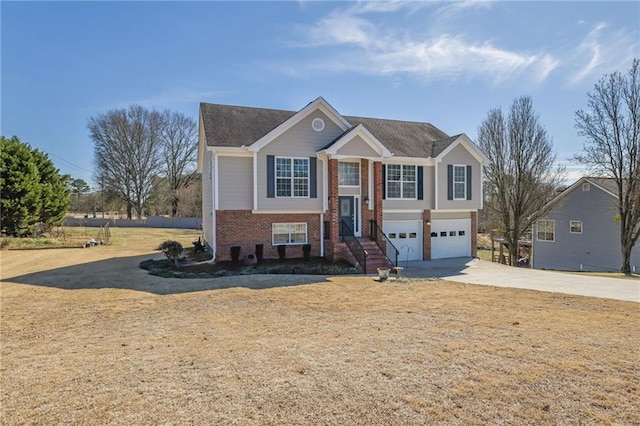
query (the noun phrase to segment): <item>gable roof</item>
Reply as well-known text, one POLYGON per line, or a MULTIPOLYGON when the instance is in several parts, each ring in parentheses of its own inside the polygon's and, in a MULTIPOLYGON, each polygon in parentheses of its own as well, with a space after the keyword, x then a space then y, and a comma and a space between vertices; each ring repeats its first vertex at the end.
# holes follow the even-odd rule
POLYGON ((392 153, 374 136, 361 124, 358 125, 349 129, 337 138, 319 150, 333 154, 337 154, 339 149, 343 147, 355 137, 359 136, 375 151, 382 157, 391 157, 392 153))
POLYGON ((547 203, 544 208, 547 208, 553 205, 579 187, 584 183, 588 183, 601 190, 616 199, 618 199, 617 192, 617 187, 614 179, 597 177, 589 177, 583 176, 547 203))
MULTIPOLYGON (((232 147, 246 147, 260 140, 297 114, 302 111, 291 111, 261 108, 201 103, 200 109, 207 146, 232 147)), ((372 118, 349 116, 343 116, 344 121, 351 125, 337 140, 342 138, 351 130, 361 124, 378 141, 396 157, 435 158, 458 139, 460 135, 450 137, 446 133, 429 123, 372 118)), ((309 104, 306 108, 315 102, 326 102, 321 97, 309 104)), ((335 140, 324 147, 328 148, 335 140)))

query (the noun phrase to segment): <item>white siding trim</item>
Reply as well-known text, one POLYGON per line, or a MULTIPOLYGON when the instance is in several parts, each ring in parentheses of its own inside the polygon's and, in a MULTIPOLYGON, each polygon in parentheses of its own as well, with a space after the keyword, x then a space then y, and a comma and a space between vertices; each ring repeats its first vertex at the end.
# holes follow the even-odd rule
POLYGON ((425 210, 419 209, 384 209, 383 213, 397 214, 398 213, 421 213, 425 210))
POLYGON ((438 163, 435 164, 434 177, 434 210, 438 210, 439 198, 439 189, 438 168, 438 163))
POLYGON ((324 222, 323 218, 325 213, 321 213, 320 216, 320 257, 324 257, 325 244, 324 241, 324 222))
POLYGON ((368 208, 369 210, 373 210, 374 206, 374 197, 375 191, 373 190, 374 180, 373 176, 374 174, 374 163, 370 160, 369 159, 368 166, 368 171, 369 169, 368 178, 368 208))
POLYGON ((219 195, 218 197, 219 189, 219 182, 218 163, 219 165, 218 158, 218 154, 214 155, 214 185, 215 189, 214 194, 214 211, 219 209, 219 204, 219 195))
POLYGON ((322 162, 322 198, 323 211, 328 211, 328 160, 324 157, 317 156, 322 162))
POLYGON ((253 155, 253 209, 254 211, 258 209, 258 189, 257 170, 258 164, 257 153, 254 152, 253 155))
POLYGON ((321 210, 297 210, 293 211, 287 210, 254 210, 253 209, 252 214, 288 214, 286 215, 293 214, 321 214, 324 212, 321 210))

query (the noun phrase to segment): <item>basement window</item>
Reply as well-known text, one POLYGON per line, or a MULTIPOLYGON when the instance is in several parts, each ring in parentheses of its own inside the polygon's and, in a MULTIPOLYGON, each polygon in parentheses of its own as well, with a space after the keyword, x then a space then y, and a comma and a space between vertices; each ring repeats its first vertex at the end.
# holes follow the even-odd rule
POLYGON ((274 246, 281 245, 286 245, 307 244, 307 223, 272 223, 272 242, 274 246))

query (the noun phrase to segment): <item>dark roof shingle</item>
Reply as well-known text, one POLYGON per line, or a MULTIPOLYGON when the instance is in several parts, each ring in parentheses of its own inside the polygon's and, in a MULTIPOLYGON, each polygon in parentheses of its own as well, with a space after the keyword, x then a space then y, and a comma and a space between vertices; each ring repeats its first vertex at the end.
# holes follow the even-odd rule
MULTIPOLYGON (((237 147, 248 146, 256 141, 298 112, 292 111, 201 103, 200 108, 203 121, 207 146, 237 147)), ((350 116, 343 116, 353 127, 361 124, 375 137, 396 156, 403 157, 436 157, 460 135, 450 137, 445 133, 429 123, 414 122, 350 116)))

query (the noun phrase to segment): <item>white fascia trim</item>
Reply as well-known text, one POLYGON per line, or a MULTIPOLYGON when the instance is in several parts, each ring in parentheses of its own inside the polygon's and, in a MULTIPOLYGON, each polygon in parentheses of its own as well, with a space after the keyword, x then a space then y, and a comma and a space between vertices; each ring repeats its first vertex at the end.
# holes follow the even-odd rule
POLYGON ((321 111, 339 127, 344 131, 345 131, 351 127, 350 123, 343 117, 330 105, 321 97, 319 97, 296 113, 291 117, 248 147, 250 151, 256 152, 258 151, 298 123, 310 114, 317 109, 321 111))
POLYGON ((209 147, 209 150, 215 155, 227 156, 244 157, 250 157, 254 154, 248 151, 246 147, 209 147))
POLYGON ((459 145, 463 145, 471 155, 483 165, 489 163, 489 160, 473 141, 465 134, 461 134, 457 139, 438 155, 435 159, 436 162, 441 162, 443 158, 459 145))
POLYGON ((338 150, 353 140, 356 136, 360 136, 373 150, 380 154, 380 157, 387 158, 394 155, 376 138, 361 124, 360 124, 350 131, 344 136, 336 141, 336 142, 324 151, 327 153, 336 156, 338 150))
POLYGON ((436 164, 433 158, 404 157, 394 157, 389 159, 385 159, 382 164, 403 164, 412 165, 429 166, 433 166, 436 164))
POLYGON ((297 210, 293 211, 281 210, 252 210, 252 214, 284 214, 288 215, 295 214, 322 214, 325 213, 321 210, 297 210))
MULTIPOLYGON (((361 156, 333 154, 328 154, 328 158, 344 161, 356 161, 360 159, 363 159, 371 161, 383 161, 383 157, 375 157, 361 156)), ((325 153, 325 150, 321 152, 325 153)))

